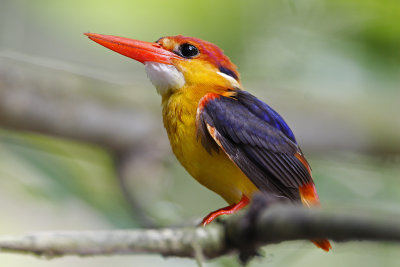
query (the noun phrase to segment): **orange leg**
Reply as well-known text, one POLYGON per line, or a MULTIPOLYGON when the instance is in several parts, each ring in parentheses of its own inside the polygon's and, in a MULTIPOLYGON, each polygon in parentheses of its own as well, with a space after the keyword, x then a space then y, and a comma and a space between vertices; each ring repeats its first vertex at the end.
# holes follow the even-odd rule
POLYGON ((250 202, 248 198, 244 195, 243 194, 241 200, 237 203, 217 210, 212 212, 206 216, 203 220, 201 224, 204 226, 205 226, 210 223, 215 219, 221 215, 230 214, 231 214, 247 206, 249 203, 250 202))

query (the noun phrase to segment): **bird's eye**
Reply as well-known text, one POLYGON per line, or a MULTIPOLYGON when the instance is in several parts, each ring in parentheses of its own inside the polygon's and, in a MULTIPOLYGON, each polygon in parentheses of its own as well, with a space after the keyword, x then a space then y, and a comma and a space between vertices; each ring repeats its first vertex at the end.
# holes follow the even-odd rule
POLYGON ((199 51, 197 47, 193 45, 186 43, 181 45, 180 44, 179 51, 180 55, 186 58, 191 58, 199 54, 199 51))

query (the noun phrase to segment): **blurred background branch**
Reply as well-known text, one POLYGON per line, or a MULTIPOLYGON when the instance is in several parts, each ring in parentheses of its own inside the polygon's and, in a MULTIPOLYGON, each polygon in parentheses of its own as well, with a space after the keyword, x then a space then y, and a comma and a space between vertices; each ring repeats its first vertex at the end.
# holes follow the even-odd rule
POLYGON ((149 151, 150 144, 143 144, 139 145, 130 151, 121 152, 115 156, 115 165, 117 178, 121 189, 121 191, 128 203, 132 210, 132 212, 143 227, 149 228, 158 226, 158 224, 144 209, 140 199, 130 191, 129 180, 131 176, 131 171, 130 167, 138 157, 143 157, 143 155, 149 151))
POLYGON ((144 152, 135 149, 143 146, 151 136, 155 137, 156 121, 149 113, 142 112, 132 107, 121 107, 111 100, 104 97, 86 96, 87 88, 98 86, 104 86, 97 80, 85 77, 64 71, 59 71, 32 64, 27 65, 15 60, 3 57, 0 61, 0 125, 6 128, 15 130, 39 133, 98 145, 110 151, 116 159, 116 169, 122 192, 132 209, 132 213, 141 225, 147 227, 156 226, 126 186, 127 172, 122 169, 127 160, 135 154, 144 152), (74 80, 72 87, 70 81, 74 80), (45 73, 41 75, 37 73, 45 73))
MULTIPOLYGON (((152 116, 133 107, 122 107, 111 101, 94 95, 87 95, 88 89, 96 86, 103 87, 98 81, 63 71, 58 71, 34 65, 27 65, 12 59, 6 59, 0 56, 0 125, 12 129, 34 132, 68 138, 83 142, 87 142, 99 145, 114 151, 125 151, 149 138, 154 132, 156 122, 152 116)), ((109 90, 114 88, 110 86, 109 90)))
MULTIPOLYGON (((71 72, 67 66, 60 69, 50 68, 39 64, 47 59, 27 60, 25 56, 12 53, 0 53, 0 124, 4 127, 47 134, 97 144, 115 151, 125 151, 145 140, 157 136, 157 131, 161 130, 160 119, 155 118, 150 112, 136 107, 135 101, 125 100, 123 104, 109 92, 120 89, 122 85, 109 82, 105 82, 98 76, 85 76, 85 72, 78 74, 71 72)), ((367 118, 370 109, 367 105, 359 111, 350 111, 346 104, 339 110, 334 106, 327 102, 319 104, 325 107, 323 111, 316 114, 307 110, 298 115, 294 109, 299 107, 287 107, 286 112, 292 113, 297 132, 302 138, 302 145, 311 151, 357 151, 369 153, 391 154, 400 152, 400 142, 396 136, 400 136, 400 122, 393 127, 393 122, 383 120, 379 118, 367 118), (380 121, 381 127, 366 132, 356 127, 367 128, 371 126, 371 119, 376 119, 380 121), (343 113, 349 114, 346 121, 339 121, 338 116, 343 113), (309 135, 304 132, 318 129, 318 135, 309 135)), ((306 99, 301 105, 313 104, 306 99)), ((381 116, 379 110, 374 110, 375 116, 381 116)), ((264 86, 255 84, 251 87, 259 88, 264 86)), ((395 117, 396 122, 400 118, 395 117)))

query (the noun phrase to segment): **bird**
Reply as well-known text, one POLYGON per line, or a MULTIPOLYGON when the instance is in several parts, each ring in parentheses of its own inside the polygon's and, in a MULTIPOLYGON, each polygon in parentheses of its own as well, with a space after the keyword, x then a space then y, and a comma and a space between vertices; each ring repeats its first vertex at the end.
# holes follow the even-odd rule
MULTIPOLYGON (((230 205, 208 214, 202 221, 202 225, 207 225, 220 215, 231 214, 247 206, 255 194, 260 192, 276 199, 296 204, 302 204, 307 207, 319 206, 320 202, 312 176, 311 169, 292 131, 282 117, 271 107, 248 92, 243 88, 237 68, 218 46, 200 39, 181 35, 161 37, 155 42, 148 42, 122 37, 92 33, 84 33, 89 39, 107 48, 144 64, 147 75, 161 97, 163 122, 169 139, 172 150, 178 160, 191 176, 204 186, 221 196, 230 205)), ((311 240, 318 247, 326 251, 331 250, 331 243, 326 239, 311 240)))

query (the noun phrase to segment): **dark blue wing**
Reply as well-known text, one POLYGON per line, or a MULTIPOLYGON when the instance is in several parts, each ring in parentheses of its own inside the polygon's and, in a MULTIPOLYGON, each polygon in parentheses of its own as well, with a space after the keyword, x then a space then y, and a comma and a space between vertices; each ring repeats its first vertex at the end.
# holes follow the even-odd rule
POLYGON ((200 101, 197 120, 199 136, 204 147, 211 153, 220 146, 230 158, 260 190, 279 196, 287 197, 292 200, 299 200, 298 187, 312 181, 311 175, 295 154, 302 154, 291 130, 281 117, 267 105, 248 93, 238 90, 233 97, 226 97, 214 94, 208 94, 200 101))
POLYGON ((270 125, 283 133, 292 141, 297 144, 294 134, 284 120, 278 113, 265 103, 258 99, 256 97, 245 91, 237 91, 235 98, 245 106, 255 115, 270 125))

